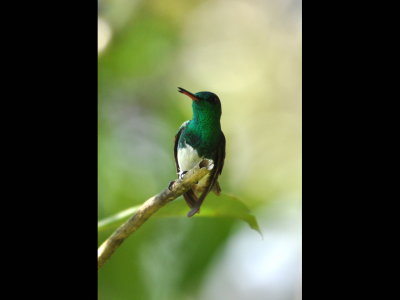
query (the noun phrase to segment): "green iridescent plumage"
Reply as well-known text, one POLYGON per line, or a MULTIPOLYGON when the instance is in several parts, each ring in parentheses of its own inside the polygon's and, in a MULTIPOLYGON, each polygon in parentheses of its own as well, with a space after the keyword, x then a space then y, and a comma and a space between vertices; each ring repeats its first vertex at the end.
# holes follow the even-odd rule
POLYGON ((193 100, 192 104, 193 116, 192 120, 185 122, 181 127, 176 137, 175 142, 174 151, 177 170, 180 176, 182 175, 200 161, 205 158, 213 160, 214 166, 209 176, 203 180, 184 195, 185 200, 192 209, 187 216, 191 216, 197 212, 208 193, 213 190, 219 195, 220 189, 217 179, 222 171, 225 155, 225 138, 220 126, 221 108, 221 104, 217 95, 209 92, 201 92, 193 94, 179 87, 180 92, 188 96, 193 100), (200 197, 197 199, 196 192, 200 192, 200 197))
POLYGON ((221 105, 219 100, 204 100, 212 98, 214 94, 205 92, 194 94, 202 100, 192 102, 193 118, 187 123, 179 141, 179 147, 182 147, 185 142, 190 145, 198 151, 199 156, 213 159, 213 155, 223 134, 221 130, 220 122, 221 112, 221 105))

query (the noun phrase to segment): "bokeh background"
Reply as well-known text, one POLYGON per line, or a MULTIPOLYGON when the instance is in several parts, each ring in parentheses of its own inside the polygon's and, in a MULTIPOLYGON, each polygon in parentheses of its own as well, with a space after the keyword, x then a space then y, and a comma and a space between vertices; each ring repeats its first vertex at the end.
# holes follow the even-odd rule
MULTIPOLYGON (((193 92, 208 91, 216 93, 221 99, 223 112, 221 123, 227 142, 225 167, 220 180, 223 191, 239 197, 257 218, 264 237, 239 220, 224 218, 184 217, 152 218, 123 244, 98 273, 98 299, 116 300, 137 299, 142 300, 301 299, 301 78, 301 0, 207 0, 203 1, 161 0, 98 0, 98 183, 99 187, 98 214, 99 220, 141 203, 167 186, 168 182, 176 178, 173 154, 173 139, 180 125, 191 117, 191 100, 177 92, 178 85, 193 92)), ((111 229, 99 233, 98 240, 99 245, 112 233, 111 229)))

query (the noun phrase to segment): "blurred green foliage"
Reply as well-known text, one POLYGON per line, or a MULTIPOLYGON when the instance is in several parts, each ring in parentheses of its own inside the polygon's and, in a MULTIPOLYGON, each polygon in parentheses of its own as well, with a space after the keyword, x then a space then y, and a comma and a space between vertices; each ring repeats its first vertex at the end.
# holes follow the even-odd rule
MULTIPOLYGON (((201 208, 201 214, 195 216, 200 217, 236 218, 247 222, 250 227, 261 234, 256 218, 252 215, 248 209, 240 200, 233 196, 222 193, 218 196, 212 193, 207 196, 207 200, 201 208)), ((111 228, 115 228, 127 220, 131 216, 133 215, 140 206, 141 205, 128 208, 116 214, 98 222, 98 231, 100 232, 111 228)), ((187 204, 183 201, 175 200, 152 216, 153 217, 183 217, 187 216, 188 210, 187 204)))
MULTIPOLYGON (((222 128, 227 139, 227 153, 224 171, 220 179, 223 192, 236 195, 255 213, 268 208, 270 203, 284 199, 287 206, 301 208, 301 65, 300 61, 301 25, 299 10, 291 1, 163 1, 116 0, 99 2, 99 43, 104 42, 104 47, 98 54, 98 101, 99 105, 98 132, 98 179, 99 185, 98 218, 103 219, 140 203, 164 188, 176 177, 173 155, 173 139, 180 125, 191 117, 191 102, 175 91, 179 85, 194 92, 207 90, 218 94, 222 102, 222 128)), ((154 300, 196 299, 208 270, 228 240, 242 224, 229 218, 172 217, 168 218, 153 218, 125 242, 99 272, 98 279, 99 299, 123 300, 127 299, 154 300)), ((104 241, 112 232, 112 228, 99 233, 98 244, 104 241)), ((261 238, 254 231, 248 230, 255 240, 261 238)), ((184 204, 178 199, 175 205, 184 204)))

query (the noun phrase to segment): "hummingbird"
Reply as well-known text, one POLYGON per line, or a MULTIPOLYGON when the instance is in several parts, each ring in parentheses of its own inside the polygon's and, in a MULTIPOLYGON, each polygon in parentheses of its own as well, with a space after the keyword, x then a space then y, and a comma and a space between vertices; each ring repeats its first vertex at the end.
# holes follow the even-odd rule
POLYGON ((190 217, 199 212, 201 206, 208 193, 212 191, 219 196, 221 189, 218 180, 218 176, 221 175, 225 158, 225 137, 221 129, 220 120, 222 112, 220 100, 217 95, 211 92, 199 92, 194 94, 178 86, 179 92, 191 98, 192 102, 192 119, 185 122, 181 125, 178 132, 175 137, 174 152, 177 173, 180 179, 191 169, 204 159, 211 160, 213 167, 210 173, 203 178, 188 191, 182 195, 191 209, 186 216, 190 217))

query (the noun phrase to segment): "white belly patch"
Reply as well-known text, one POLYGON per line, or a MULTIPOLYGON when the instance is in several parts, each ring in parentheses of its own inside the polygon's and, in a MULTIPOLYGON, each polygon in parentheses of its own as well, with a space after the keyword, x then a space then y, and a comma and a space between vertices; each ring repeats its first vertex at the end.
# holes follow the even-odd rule
MULTIPOLYGON (((179 177, 181 177, 182 173, 186 171, 188 171, 198 164, 203 158, 199 157, 198 152, 194 148, 187 144, 185 144, 185 147, 178 150, 177 156, 179 167, 180 168, 179 177)), ((200 180, 196 186, 199 188, 204 187, 207 182, 210 175, 207 175, 200 180)), ((213 163, 212 166, 214 166, 213 163)))
POLYGON ((194 149, 194 148, 187 144, 186 143, 184 148, 178 149, 177 157, 180 170, 179 176, 182 172, 187 171, 191 169, 203 159, 199 157, 197 150, 194 149))

